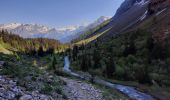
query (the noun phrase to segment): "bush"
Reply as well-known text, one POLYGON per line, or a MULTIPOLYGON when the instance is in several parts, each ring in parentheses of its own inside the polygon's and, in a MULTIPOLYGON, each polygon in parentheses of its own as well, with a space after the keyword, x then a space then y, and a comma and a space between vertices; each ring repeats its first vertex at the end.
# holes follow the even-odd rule
POLYGON ((51 93, 53 89, 51 85, 49 84, 45 84, 43 88, 42 88, 40 92, 46 94, 50 94, 51 93))
POLYGON ((144 83, 151 83, 150 77, 149 74, 148 69, 146 65, 140 65, 142 64, 138 65, 140 64, 135 64, 134 69, 135 67, 135 77, 137 81, 138 79, 138 82, 143 84, 144 83))
POLYGON ((136 62, 136 60, 135 56, 131 55, 130 55, 125 59, 127 59, 127 63, 128 63, 132 64, 136 62))
POLYGON ((19 66, 9 66, 5 67, 3 70, 2 68, 2 72, 1 70, 2 74, 6 75, 10 75, 12 77, 17 77, 22 78, 27 75, 27 70, 24 70, 24 68, 22 68, 19 66))
POLYGON ((62 94, 62 89, 61 88, 57 88, 56 91, 58 94, 62 94))
POLYGON ((56 71, 56 67, 57 61, 55 55, 54 55, 48 69, 51 70, 56 71))
POLYGON ((125 69, 119 66, 116 66, 116 70, 115 74, 118 79, 123 79, 125 73, 125 69))

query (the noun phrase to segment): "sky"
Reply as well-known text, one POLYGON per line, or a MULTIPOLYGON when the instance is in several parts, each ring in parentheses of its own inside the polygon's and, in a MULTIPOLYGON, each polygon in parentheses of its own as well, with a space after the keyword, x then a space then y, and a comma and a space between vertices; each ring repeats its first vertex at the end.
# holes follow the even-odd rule
POLYGON ((91 23, 101 16, 113 16, 120 5, 124 0, 1 0, 0 3, 0 8, 1 12, 0 17, 0 24, 9 23, 33 23, 47 25, 51 27, 63 27, 73 25, 80 25, 87 24, 91 23))

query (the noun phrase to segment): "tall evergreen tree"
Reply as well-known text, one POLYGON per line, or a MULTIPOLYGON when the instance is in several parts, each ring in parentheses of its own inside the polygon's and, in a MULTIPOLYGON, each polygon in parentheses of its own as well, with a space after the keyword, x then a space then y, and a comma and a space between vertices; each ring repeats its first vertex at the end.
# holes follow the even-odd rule
POLYGON ((56 66, 55 66, 57 63, 55 55, 53 56, 52 67, 54 71, 56 70, 56 66))
POLYGON ((78 46, 75 45, 73 48, 72 55, 73 57, 73 61, 75 61, 77 57, 78 51, 78 46))
POLYGON ((136 54, 136 48, 135 44, 133 40, 131 40, 129 44, 125 47, 124 53, 123 53, 125 57, 131 54, 134 55, 132 54, 136 54))
POLYGON ((50 67, 49 65, 49 70, 51 70, 56 71, 56 67, 57 61, 55 55, 53 55, 52 61, 50 67))
POLYGON ((46 52, 47 54, 51 54, 51 56, 54 52, 54 48, 53 47, 49 47, 46 52))
POLYGON ((44 54, 43 47, 41 45, 38 50, 38 56, 44 56, 44 54))
POLYGON ((85 72, 87 71, 87 65, 86 58, 83 54, 81 61, 81 70, 85 72))
POLYGON ((112 77, 114 72, 115 72, 115 65, 113 57, 113 54, 111 54, 107 62, 106 63, 106 73, 108 78, 111 78, 112 77))
POLYGON ((100 54, 98 50, 95 49, 93 53, 93 59, 94 63, 93 68, 96 69, 100 67, 101 65, 100 66, 100 61, 101 57, 100 59, 100 54))

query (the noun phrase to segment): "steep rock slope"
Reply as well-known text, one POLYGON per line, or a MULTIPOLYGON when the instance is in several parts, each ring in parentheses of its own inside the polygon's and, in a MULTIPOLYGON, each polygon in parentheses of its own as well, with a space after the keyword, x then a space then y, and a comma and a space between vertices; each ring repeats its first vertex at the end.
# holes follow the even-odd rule
POLYGON ((102 38, 106 38, 112 36, 113 34, 117 34, 122 32, 126 30, 130 27, 137 23, 137 22, 142 20, 144 19, 144 15, 147 13, 148 3, 150 2, 143 0, 125 0, 125 1, 120 7, 117 12, 117 14, 113 17, 111 22, 110 22, 106 28, 111 28, 110 31, 105 34, 104 34, 102 38), (128 4, 128 8, 127 6, 128 4))
POLYGON ((148 0, 125 0, 117 11, 117 12, 114 17, 113 16, 111 20, 108 24, 97 30, 93 33, 94 35, 100 33, 102 33, 109 29, 109 31, 104 34, 98 38, 101 39, 103 40, 101 41, 105 41, 109 38, 114 34, 117 34, 128 29, 130 27, 135 24, 139 21, 144 19, 147 16, 143 16, 147 14, 147 10, 149 2, 148 0))
MULTIPOLYGON (((161 18, 162 14, 166 15, 167 17, 166 21, 167 19, 168 21, 168 14, 170 6, 170 1, 168 0, 125 0, 117 11, 117 12, 115 15, 108 24, 97 30, 92 34, 96 35, 95 34, 106 32, 95 40, 108 41, 113 36, 117 34, 123 33, 134 30, 138 28, 141 28, 141 24, 146 25, 147 21, 152 21, 157 18, 159 19, 159 17, 161 18), (105 32, 105 31, 109 29, 109 31, 105 32)), ((153 30, 153 28, 149 27, 149 30, 153 30)), ((168 22, 164 25, 168 26, 170 26, 166 24, 170 22, 168 22)), ((165 30, 163 31, 167 31, 169 30, 165 30)), ((163 20, 165 20, 166 19, 161 19, 163 20)), ((142 27, 144 27, 143 25, 142 27)))

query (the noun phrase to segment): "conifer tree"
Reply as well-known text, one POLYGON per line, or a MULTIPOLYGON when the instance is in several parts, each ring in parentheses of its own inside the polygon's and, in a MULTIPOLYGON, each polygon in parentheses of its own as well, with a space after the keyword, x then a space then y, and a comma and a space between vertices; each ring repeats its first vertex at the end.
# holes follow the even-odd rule
POLYGON ((38 50, 38 56, 43 56, 44 54, 43 47, 41 45, 38 50))
POLYGON ((73 48, 72 55, 73 57, 73 61, 75 61, 77 57, 78 51, 78 46, 75 45, 73 48))
POLYGON ((108 78, 111 78, 112 77, 114 72, 115 72, 115 65, 113 57, 113 54, 111 54, 107 62, 106 63, 106 73, 108 78))
POLYGON ((57 63, 56 58, 57 57, 53 56, 52 65, 53 70, 55 71, 56 70, 56 66, 55 66, 57 63))
POLYGON ((100 55, 99 51, 95 49, 93 53, 93 59, 94 63, 93 68, 96 69, 100 67, 100 55))

